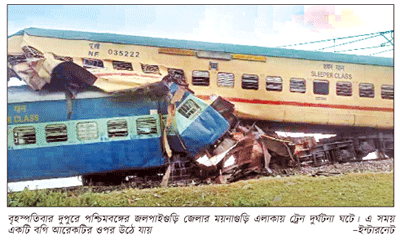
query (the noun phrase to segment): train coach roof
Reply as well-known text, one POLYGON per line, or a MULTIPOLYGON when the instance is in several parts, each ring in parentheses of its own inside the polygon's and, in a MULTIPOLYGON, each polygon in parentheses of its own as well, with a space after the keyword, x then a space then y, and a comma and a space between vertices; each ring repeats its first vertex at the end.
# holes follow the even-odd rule
POLYGON ((281 57, 301 59, 311 60, 340 62, 349 63, 386 66, 393 67, 393 58, 388 58, 342 54, 322 52, 308 51, 288 49, 241 45, 218 43, 182 40, 177 40, 162 38, 157 38, 136 36, 116 34, 87 32, 66 30, 55 30, 35 28, 27 28, 16 33, 8 37, 26 34, 34 36, 56 38, 74 40, 86 40, 100 42, 107 42, 121 44, 127 44, 158 47, 177 48, 222 52, 244 54, 260 55, 272 57, 281 57))
MULTIPOLYGON (((34 102, 45 101, 50 101, 65 100, 66 98, 65 93, 61 91, 57 92, 51 92, 45 89, 38 91, 32 89, 26 85, 20 86, 14 86, 8 87, 7 97, 8 99, 8 103, 34 102)), ((98 98, 112 96, 110 95, 95 89, 91 89, 79 93, 74 99, 98 98)))

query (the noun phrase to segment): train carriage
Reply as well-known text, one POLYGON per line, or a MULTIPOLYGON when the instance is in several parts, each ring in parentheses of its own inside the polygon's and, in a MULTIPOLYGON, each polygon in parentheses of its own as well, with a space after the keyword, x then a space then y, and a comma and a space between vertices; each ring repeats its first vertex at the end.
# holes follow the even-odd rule
MULTIPOLYGON (((63 92, 53 92, 45 90, 37 92, 26 86, 8 88, 8 181, 12 182, 17 181, 76 176, 82 175, 92 177, 97 174, 102 174, 114 181, 121 182, 125 177, 146 171, 165 168, 169 162, 163 143, 163 129, 168 112, 168 102, 149 99, 145 96, 137 96, 133 99, 124 95, 108 94, 95 89, 90 89, 78 94, 72 104, 73 114, 68 118, 68 109, 63 92)), ((169 129, 168 134, 171 150, 178 155, 185 147, 185 153, 192 157, 216 141, 230 128, 229 122, 207 103, 187 92, 177 108, 174 124, 169 129)), ((172 84, 171 91, 176 91, 176 84, 172 84)))

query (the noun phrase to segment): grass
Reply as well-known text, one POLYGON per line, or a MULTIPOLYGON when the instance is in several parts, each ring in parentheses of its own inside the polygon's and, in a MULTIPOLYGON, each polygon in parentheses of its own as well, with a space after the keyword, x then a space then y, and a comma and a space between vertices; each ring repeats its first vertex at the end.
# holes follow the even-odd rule
POLYGON ((99 193, 88 187, 83 187, 79 190, 71 191, 49 190, 26 190, 8 194, 7 203, 9 207, 18 206, 47 206, 51 207, 60 206, 64 207, 73 206, 107 206, 111 207, 132 206, 164 206, 178 207, 185 206, 192 207, 205 206, 250 207, 317 206, 361 206, 365 207, 376 206, 394 206, 393 172, 370 173, 354 173, 328 177, 294 176, 278 178, 267 177, 237 182, 224 185, 218 184, 184 187, 156 188, 148 189, 129 189, 110 191, 99 193))

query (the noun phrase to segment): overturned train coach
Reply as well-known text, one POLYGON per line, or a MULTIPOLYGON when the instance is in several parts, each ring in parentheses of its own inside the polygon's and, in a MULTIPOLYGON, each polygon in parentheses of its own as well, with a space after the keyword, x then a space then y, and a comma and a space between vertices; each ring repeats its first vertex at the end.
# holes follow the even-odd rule
MULTIPOLYGON (((167 150, 174 154, 184 153, 193 158, 198 153, 204 151, 206 147, 212 144, 228 130, 230 126, 229 122, 215 110, 213 106, 196 97, 189 91, 185 90, 183 95, 176 104, 176 111, 169 111, 170 103, 164 99, 155 98, 149 98, 148 94, 135 93, 133 98, 130 94, 109 94, 94 88, 90 88, 80 92, 70 102, 63 91, 51 91, 47 90, 35 91, 27 86, 9 87, 8 94, 8 182, 38 179, 65 177, 83 175, 85 181, 89 181, 97 174, 117 182, 128 176, 155 169, 161 169, 167 166, 170 160, 167 150), (173 115, 170 126, 166 127, 169 115, 173 115)), ((168 86, 169 91, 172 95, 179 91, 180 86, 174 83, 165 84, 161 82, 164 86, 168 86)))

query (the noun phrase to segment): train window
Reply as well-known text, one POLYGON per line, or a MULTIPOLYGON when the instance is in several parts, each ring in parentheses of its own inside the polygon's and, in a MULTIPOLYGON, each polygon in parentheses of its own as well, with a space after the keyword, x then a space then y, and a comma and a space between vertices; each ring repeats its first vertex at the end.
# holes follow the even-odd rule
POLYGON ((168 68, 168 74, 173 76, 174 78, 174 82, 180 84, 186 84, 186 78, 183 70, 181 69, 168 68))
POLYGON ((374 98, 374 85, 369 83, 360 83, 359 86, 359 96, 361 97, 370 98, 374 98))
POLYGON ((291 78, 290 81, 290 92, 306 93, 306 81, 305 79, 297 78, 291 78))
POLYGON ((160 71, 158 65, 157 65, 141 64, 142 71, 145 73, 160 74, 160 71))
POLYGON ((73 62, 73 58, 68 56, 61 56, 54 54, 53 55, 56 60, 59 60, 69 62, 73 62))
POLYGON ((259 79, 257 75, 251 74, 243 74, 242 77, 242 89, 247 89, 258 90, 259 79))
POLYGON ((87 140, 96 139, 98 136, 98 132, 97 123, 95 122, 79 122, 81 123, 77 123, 77 136, 79 140, 87 140))
POLYGON ((103 61, 98 59, 94 59, 84 58, 83 61, 83 67, 86 68, 104 68, 104 66, 103 61))
POLYGON ((217 80, 217 85, 220 87, 226 87, 233 88, 234 86, 234 74, 230 73, 218 73, 217 80))
POLYGON ((35 48, 31 46, 23 46, 22 49, 24 53, 27 58, 42 58, 44 57, 42 52, 41 52, 35 48))
POLYGON ((133 71, 132 63, 128 62, 118 61, 112 61, 113 67, 116 70, 122 70, 133 71))
POLYGON ((138 118, 136 121, 136 126, 138 135, 143 135, 156 134, 157 132, 157 123, 156 118, 152 117, 141 117, 143 118, 138 118))
POLYGON ((350 82, 338 81, 336 84, 336 95, 341 96, 352 96, 352 83, 350 82))
POLYGON ((192 84, 198 86, 209 86, 210 80, 210 75, 208 71, 193 71, 192 74, 192 84))
POLYGON ((282 78, 279 76, 267 76, 266 79, 266 90, 269 91, 282 91, 282 78))
POLYGON ((314 80, 313 83, 313 90, 314 94, 324 95, 328 95, 329 93, 329 81, 325 80, 314 80))
POLYGON ((382 99, 394 99, 394 89, 393 85, 382 85, 381 88, 381 95, 382 99))
POLYGON ((199 113, 201 109, 198 104, 197 104, 191 99, 190 99, 184 103, 178 110, 178 112, 187 118, 189 118, 199 113))
POLYGON ((12 66, 16 66, 15 65, 28 61, 26 60, 26 56, 23 54, 20 54, 16 55, 9 55, 7 56, 8 60, 7 62, 12 66))
POLYGON ((36 135, 35 128, 31 126, 24 126, 20 127, 16 127, 13 129, 14 139, 14 144, 17 145, 22 145, 35 144, 36 142, 36 135))
POLYGON ((111 138, 120 137, 124 137, 128 136, 128 125, 126 120, 124 119, 118 119, 114 120, 109 120, 107 123, 107 127, 108 137, 111 138))
POLYGON ((45 131, 46 141, 50 143, 51 142, 64 142, 68 140, 67 131, 67 126, 64 124, 50 124, 52 125, 48 125, 45 127, 45 131))

